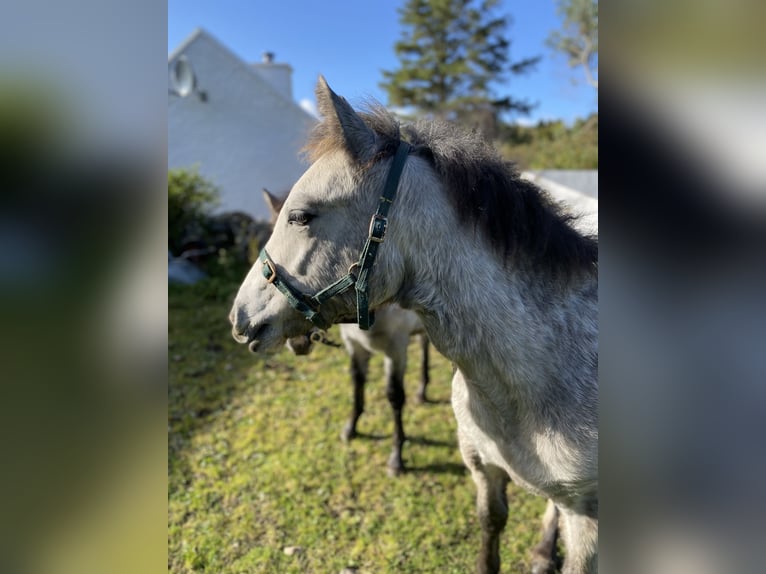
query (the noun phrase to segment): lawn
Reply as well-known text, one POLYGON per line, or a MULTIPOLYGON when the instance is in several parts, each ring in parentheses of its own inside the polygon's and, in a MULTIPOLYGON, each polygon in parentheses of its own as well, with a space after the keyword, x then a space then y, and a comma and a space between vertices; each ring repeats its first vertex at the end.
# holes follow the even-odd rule
MULTIPOLYGON (((372 359, 365 412, 359 422, 360 437, 345 445, 339 435, 351 408, 351 387, 345 350, 320 345, 309 357, 295 357, 286 350, 265 358, 254 356, 231 339, 227 316, 237 285, 234 281, 209 279, 190 287, 171 286, 169 294, 168 517, 168 572, 250 573, 255 572, 297 573, 472 572, 481 536, 474 510, 474 486, 462 463, 456 441, 456 424, 449 404, 451 363, 432 349, 430 403, 418 406, 411 400, 404 409, 404 427, 408 437, 403 454, 407 472, 395 479, 385 473, 393 425, 386 397, 381 356, 372 359)), ((509 485, 510 516, 503 538, 501 557, 504 572, 527 572, 529 551, 537 540, 545 501, 509 485)), ((408 396, 414 396, 418 381, 419 347, 413 339, 405 384, 408 396)), ((340 341, 336 326, 330 333, 333 340, 340 341)))

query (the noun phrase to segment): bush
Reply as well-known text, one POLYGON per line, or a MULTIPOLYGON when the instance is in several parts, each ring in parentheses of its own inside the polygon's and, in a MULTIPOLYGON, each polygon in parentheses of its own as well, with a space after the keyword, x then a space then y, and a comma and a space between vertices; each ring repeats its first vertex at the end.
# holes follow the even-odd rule
POLYGON ((583 120, 578 120, 573 127, 567 128, 562 121, 542 122, 530 127, 514 126, 505 126, 498 145, 501 153, 505 158, 514 162, 520 170, 529 169, 598 169, 598 115, 594 114, 583 120))
POLYGON ((218 188, 199 174, 196 170, 174 169, 168 171, 168 219, 169 249, 175 255, 179 255, 188 236, 195 233, 203 235, 207 226, 208 217, 211 209, 218 204, 220 195, 218 188))

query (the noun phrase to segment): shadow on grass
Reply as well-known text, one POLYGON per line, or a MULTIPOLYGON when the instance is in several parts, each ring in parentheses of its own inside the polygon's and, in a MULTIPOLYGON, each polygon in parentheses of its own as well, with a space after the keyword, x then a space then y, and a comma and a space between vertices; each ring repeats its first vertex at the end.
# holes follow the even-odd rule
POLYGON ((456 476, 467 476, 468 472, 465 466, 459 463, 446 462, 442 463, 434 463, 421 466, 407 466, 406 471, 407 473, 423 475, 428 474, 450 474, 456 476))
POLYGON ((429 406, 446 405, 451 404, 451 398, 437 398, 435 399, 428 397, 423 400, 415 403, 415 406, 429 406))
POLYGON ((171 491, 185 484, 175 484, 174 479, 189 480, 190 474, 185 454, 195 435, 205 430, 221 412, 230 408, 235 397, 246 389, 245 381, 254 364, 269 368, 267 362, 250 355, 232 340, 227 314, 238 285, 232 281, 208 279, 192 286, 170 286, 169 291, 169 320, 168 443, 169 487, 171 491), (169 472, 174 468, 178 474, 169 472))
MULTIPOLYGON (((406 435, 406 442, 413 444, 424 446, 437 447, 456 449, 458 444, 454 441, 447 441, 431 439, 425 437, 406 435)), ((350 442, 357 440, 380 442, 381 441, 388 441, 392 440, 392 435, 388 434, 382 434, 364 433, 357 431, 355 436, 350 442)))
POLYGON ((407 439, 410 443, 419 445, 435 447, 442 447, 446 448, 457 449, 457 443, 453 441, 448 441, 436 440, 424 437, 410 436, 408 434, 407 439))
POLYGON ((392 440, 392 435, 389 434, 385 435, 379 434, 367 433, 356 431, 355 436, 348 442, 352 442, 356 440, 369 441, 375 441, 392 440))

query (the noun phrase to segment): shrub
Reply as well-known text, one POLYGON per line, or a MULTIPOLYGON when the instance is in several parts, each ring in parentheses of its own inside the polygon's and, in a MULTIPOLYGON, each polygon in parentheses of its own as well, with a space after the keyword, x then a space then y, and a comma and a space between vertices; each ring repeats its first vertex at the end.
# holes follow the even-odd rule
POLYGON ((519 169, 598 169, 598 114, 594 114, 583 120, 578 120, 571 128, 567 128, 562 121, 542 122, 530 127, 514 126, 505 126, 498 145, 502 155, 515 163, 519 169))
POLYGON ((196 170, 174 169, 168 171, 168 220, 169 248, 172 253, 178 255, 187 237, 192 233, 204 234, 210 211, 218 203, 220 195, 218 188, 199 174, 196 170))

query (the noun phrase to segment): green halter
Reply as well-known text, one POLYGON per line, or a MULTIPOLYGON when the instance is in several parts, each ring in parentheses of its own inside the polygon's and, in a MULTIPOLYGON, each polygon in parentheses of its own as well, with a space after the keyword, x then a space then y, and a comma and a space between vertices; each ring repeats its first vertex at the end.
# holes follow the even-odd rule
POLYGON ((302 293, 278 276, 276 266, 264 248, 260 251, 259 259, 263 264, 263 274, 267 281, 276 287, 287 299, 289 304, 320 329, 328 329, 332 324, 319 314, 322 303, 354 287, 357 295, 357 322, 361 329, 368 330, 374 322, 374 313, 369 311, 369 275, 372 269, 379 246, 384 240, 388 223, 387 214, 397 192, 400 177, 409 154, 410 146, 404 142, 400 142, 391 164, 377 210, 371 218, 366 242, 362 250, 359 260, 350 267, 348 273, 335 282, 313 295, 302 293))

